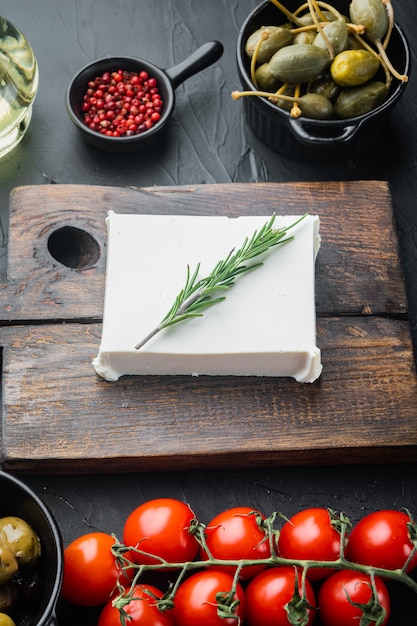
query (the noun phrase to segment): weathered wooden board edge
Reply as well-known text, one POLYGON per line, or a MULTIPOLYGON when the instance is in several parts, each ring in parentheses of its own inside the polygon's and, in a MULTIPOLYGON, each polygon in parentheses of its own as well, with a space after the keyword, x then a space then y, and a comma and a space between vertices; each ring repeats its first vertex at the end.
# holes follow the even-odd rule
POLYGON ((143 380, 128 378, 110 384, 95 377, 89 360, 98 343, 101 324, 91 325, 68 325, 2 328, 0 332, 3 340, 5 369, 3 404, 4 414, 3 465, 15 471, 78 473, 229 467, 402 461, 417 459, 417 382, 407 322, 362 317, 319 321, 319 340, 326 353, 324 376, 312 385, 301 385, 293 381, 231 380, 190 381, 186 379, 153 381, 146 398, 137 397, 143 380), (154 418, 161 418, 172 400, 185 397, 183 390, 188 390, 188 407, 179 409, 174 400, 168 425, 175 438, 162 442, 166 437, 163 424, 148 435, 146 430, 154 418), (228 427, 235 438, 220 445, 216 441, 228 427), (135 408, 147 401, 140 424, 136 425, 135 408), (254 428, 263 433, 261 440, 247 440, 254 428), (138 437, 144 438, 143 453, 136 453, 138 437), (252 421, 243 433, 241 416, 252 421), (185 430, 191 423, 195 431, 188 440, 185 430), (158 392, 167 396, 153 405, 153 398, 158 392), (253 420, 252 401, 261 402, 253 420), (269 413, 273 409, 281 422, 271 421, 269 413), (115 440, 113 447, 105 444, 110 436, 115 440), (61 355, 67 361, 60 374, 61 355), (205 406, 212 420, 206 425, 205 406), (230 398, 235 403, 230 412, 227 407, 230 398), (216 422, 216 406, 222 418, 216 422), (38 382, 43 392, 35 395, 38 382), (251 387, 245 397, 242 389, 251 387), (59 447, 66 446, 66 455, 59 447), (30 376, 41 376, 31 381, 30 376))
POLYGON ((35 462, 24 458, 5 459, 1 465, 3 469, 12 473, 41 475, 52 474, 60 475, 77 474, 98 474, 173 471, 231 469, 245 469, 267 467, 300 467, 344 465, 375 464, 417 462, 417 446, 399 446, 397 447, 365 448, 321 449, 307 451, 303 449, 277 454, 263 452, 243 456, 237 453, 231 453, 227 455, 201 455, 156 457, 141 459, 137 457, 90 459, 75 461, 63 458, 43 459, 35 462))
POLYGON ((84 319, 101 320, 104 292, 106 244, 105 217, 109 208, 127 212, 237 215, 269 211, 300 214, 305 209, 319 213, 322 220, 323 245, 317 260, 317 315, 387 314, 407 317, 408 309, 398 251, 398 242, 393 224, 392 203, 388 183, 384 181, 351 181, 340 183, 241 183, 129 189, 86 185, 31 186, 16 188, 11 194, 10 239, 9 243, 8 280, 0 286, 0 322, 42 320, 84 319), (65 232, 70 241, 59 240, 59 245, 76 245, 71 239, 74 229, 87 234, 96 242, 99 253, 92 266, 69 267, 50 255, 50 237, 65 232))

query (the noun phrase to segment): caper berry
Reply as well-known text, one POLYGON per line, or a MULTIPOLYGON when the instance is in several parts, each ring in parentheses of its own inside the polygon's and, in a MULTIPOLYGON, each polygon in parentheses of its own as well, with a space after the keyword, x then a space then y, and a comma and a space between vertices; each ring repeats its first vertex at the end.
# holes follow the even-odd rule
MULTIPOLYGON (((339 19, 324 26, 322 30, 333 50, 333 53, 336 55, 347 48, 348 40, 348 30, 344 19, 339 19)), ((315 37, 313 44, 327 50, 327 43, 320 31, 315 37)))
POLYGON ((296 44, 313 44, 314 41, 316 37, 316 32, 312 30, 308 31, 303 31, 298 33, 294 36, 293 43, 296 44))
POLYGON ((0 519, 0 544, 9 550, 14 556, 19 564, 32 564, 36 562, 40 555, 41 551, 41 547, 39 538, 35 532, 26 521, 18 517, 11 516, 0 519))
POLYGON ((384 4, 381 0, 352 0, 349 8, 349 12, 351 20, 354 24, 363 25, 365 28, 365 36, 372 41, 381 40, 387 31, 389 20, 387 10, 384 4))
POLYGON ((341 92, 336 101, 334 107, 335 113, 341 118, 345 119, 365 114, 372 110, 381 104, 387 95, 388 89, 387 85, 379 81, 374 81, 365 85, 345 89, 341 92))
POLYGON ((256 69, 255 74, 255 78, 258 88, 264 91, 269 91, 273 92, 276 91, 280 84, 280 82, 271 72, 269 63, 264 63, 256 69))
POLYGON ((283 47, 292 43, 293 38, 291 33, 288 29, 275 26, 264 26, 250 35, 246 43, 245 50, 247 55, 252 58, 259 41, 264 35, 265 38, 260 45, 257 55, 257 63, 262 64, 267 62, 272 58, 273 54, 283 47))
POLYGON ((294 90, 292 86, 287 86, 287 88, 283 90, 281 89, 279 94, 274 96, 273 102, 281 109, 289 112, 292 108, 294 103, 294 90), (280 99, 279 95, 286 96, 287 98, 281 98, 280 99), (290 98, 292 99, 286 99, 290 98))
POLYGON ((270 61, 270 66, 271 72, 275 77, 284 82, 294 83, 301 83, 310 81, 323 72, 330 64, 330 57, 327 51, 314 45, 304 44, 293 44, 283 48, 274 54, 270 61))
POLYGON ((329 99, 332 103, 340 93, 340 86, 335 83, 330 74, 326 73, 309 82, 307 89, 308 93, 314 93, 322 95, 329 99))
MULTIPOLYGON (((309 26, 314 24, 314 20, 310 12, 308 12, 301 16, 298 16, 297 21, 297 23, 301 26, 309 26)), ((330 11, 324 11, 323 14, 324 18, 329 22, 337 19, 337 15, 330 11)))
POLYGON ((322 95, 311 93, 307 93, 297 100, 301 111, 302 116, 312 119, 322 120, 331 119, 333 112, 333 106, 329 99, 322 95))

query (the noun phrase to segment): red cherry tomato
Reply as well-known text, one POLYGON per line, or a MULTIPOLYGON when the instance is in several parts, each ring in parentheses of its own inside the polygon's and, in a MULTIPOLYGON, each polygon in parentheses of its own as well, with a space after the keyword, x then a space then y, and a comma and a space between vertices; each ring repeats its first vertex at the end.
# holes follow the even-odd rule
POLYGON ((100 532, 93 532, 81 536, 68 545, 64 552, 64 574, 61 594, 66 600, 81 606, 97 606, 106 603, 115 587, 118 577, 121 572, 111 551, 115 541, 111 535, 100 532))
POLYGON ((173 611, 176 626, 237 626, 244 622, 245 604, 244 591, 238 583, 232 601, 237 601, 234 617, 221 617, 218 613, 219 594, 232 592, 233 576, 226 572, 209 568, 191 576, 180 585, 174 599, 175 606, 173 611))
MULTIPOLYGON (((413 545, 410 539, 408 525, 410 521, 409 515, 404 512, 396 510, 382 510, 368 514, 355 525, 350 535, 346 553, 349 560, 358 563, 386 569, 399 569, 403 567, 412 550, 413 545)), ((407 573, 417 566, 417 552, 411 559, 407 567, 407 573)))
MULTIPOLYGON (((293 597, 295 588, 295 568, 288 566, 272 568, 262 572, 249 582, 245 592, 246 608, 246 623, 250 626, 290 626, 286 607, 293 597)), ((313 608, 304 607, 308 617, 308 622, 300 621, 306 616, 304 612, 297 623, 302 623, 308 626, 313 622, 315 615, 315 609, 316 605, 314 592, 310 583, 306 579, 305 584, 305 595, 308 605, 313 608)), ((298 587, 300 596, 302 596, 301 575, 300 573, 298 587)))
MULTIPOLYGON (((124 608, 129 617, 126 623, 130 626, 174 626, 173 613, 171 609, 161 612, 158 607, 156 598, 161 598, 163 594, 159 589, 149 585, 138 585, 134 588, 133 595, 133 599, 124 608)), ((102 610, 98 620, 97 626, 121 626, 121 622, 119 609, 114 607, 110 600, 102 610)))
MULTIPOLYGON (((324 508, 310 508, 299 512, 288 520, 281 529, 278 541, 278 553, 284 558, 328 561, 337 560, 340 553, 340 534, 332 525, 329 511, 324 508)), ((319 580, 329 575, 333 570, 322 568, 313 568, 308 570, 307 577, 311 580, 319 580)))
MULTIPOLYGON (((225 511, 213 518, 207 525, 205 531, 207 546, 213 557, 225 560, 233 560, 248 559, 252 560, 269 558, 271 553, 267 533, 261 526, 259 522, 266 517, 249 507, 236 507, 225 511)), ((241 574, 241 579, 249 579, 264 569, 265 565, 249 566, 242 569, 241 574)), ((237 568, 224 566, 223 570, 233 574, 237 568)), ((206 552, 201 548, 201 559, 207 558, 206 552)))
MULTIPOLYGON (((348 570, 342 570, 333 574, 323 582, 318 595, 318 603, 321 620, 324 626, 359 626, 362 622, 363 609, 351 603, 367 605, 372 597, 371 579, 368 575, 348 570)), ((388 590, 381 579, 375 576, 375 586, 377 591, 378 601, 385 611, 385 618, 378 623, 382 626, 386 624, 389 618, 390 610, 390 600, 388 590)))
MULTIPOLYGON (((146 502, 135 509, 127 518, 124 528, 124 544, 138 549, 148 554, 152 554, 172 563, 191 561, 195 558, 199 546, 196 539, 189 531, 195 516, 189 506, 178 500, 169 498, 160 498, 146 502)), ((147 564, 154 564, 160 560, 132 551, 132 558, 136 563, 147 564)))

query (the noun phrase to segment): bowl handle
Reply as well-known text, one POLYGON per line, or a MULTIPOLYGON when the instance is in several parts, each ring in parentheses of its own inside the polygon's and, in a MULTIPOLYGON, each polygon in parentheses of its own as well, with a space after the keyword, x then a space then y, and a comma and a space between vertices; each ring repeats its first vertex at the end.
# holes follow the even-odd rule
POLYGON ((174 89, 187 79, 195 74, 211 65, 219 59, 223 52, 223 46, 219 41, 206 42, 186 59, 177 65, 165 70, 165 72, 168 76, 174 89))
POLYGON ((298 119, 290 119, 289 122, 290 128, 295 136, 305 144, 328 145, 334 142, 335 140, 339 142, 345 142, 351 140, 358 131, 362 123, 348 125, 337 130, 333 136, 329 137, 317 136, 310 133, 304 125, 303 122, 298 119))

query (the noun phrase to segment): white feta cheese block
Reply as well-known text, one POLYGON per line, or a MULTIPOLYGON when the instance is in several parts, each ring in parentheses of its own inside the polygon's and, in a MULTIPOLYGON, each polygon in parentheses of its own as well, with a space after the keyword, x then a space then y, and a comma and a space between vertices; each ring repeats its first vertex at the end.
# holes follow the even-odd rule
MULTIPOLYGON (((185 283, 188 265, 192 274, 200 261, 200 277, 208 276, 216 263, 241 246, 245 238, 250 237, 269 220, 271 216, 246 216, 240 217, 118 214, 110 211, 106 220, 108 231, 108 250, 102 336, 98 354, 93 363, 96 373, 108 381, 115 381, 124 375, 207 375, 292 377, 300 382, 314 382, 322 371, 320 351, 316 344, 315 283, 315 260, 320 244, 319 217, 308 215, 288 233, 295 237, 290 241, 272 248, 255 261, 262 260, 264 265, 237 278, 235 284, 221 295, 227 295, 225 300, 204 310, 202 316, 180 322, 159 332, 139 350, 134 348, 165 316, 185 283)), ((273 227, 279 228, 294 223, 300 216, 277 216, 273 227)))

